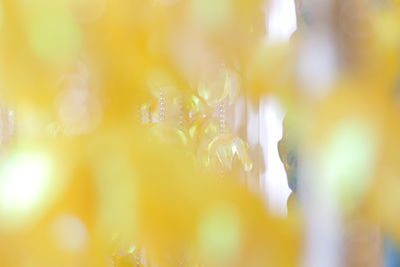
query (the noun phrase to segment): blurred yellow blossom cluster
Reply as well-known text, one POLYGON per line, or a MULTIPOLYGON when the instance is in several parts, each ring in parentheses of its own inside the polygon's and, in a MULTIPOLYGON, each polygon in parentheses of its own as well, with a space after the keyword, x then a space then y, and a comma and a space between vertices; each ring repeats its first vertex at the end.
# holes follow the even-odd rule
MULTIPOLYGON (((400 160, 400 1, 364 0, 296 1, 297 27, 289 42, 275 42, 268 39, 271 30, 268 21, 273 1, 241 0, 0 0, 0 267, 90 266, 228 267, 241 266, 322 266, 308 263, 309 240, 313 241, 312 221, 324 228, 331 215, 344 224, 356 217, 378 227, 383 240, 386 234, 400 242, 400 228, 396 220, 399 209, 400 160), (257 110, 265 97, 276 97, 291 118, 292 137, 298 148, 299 195, 297 208, 285 218, 277 218, 267 208, 261 182, 264 158, 236 126, 240 118, 237 106, 246 105, 257 110), (248 185, 256 183, 256 191, 248 185), (320 210, 329 215, 324 219, 320 210)), ((245 126, 251 121, 239 121, 245 126)))

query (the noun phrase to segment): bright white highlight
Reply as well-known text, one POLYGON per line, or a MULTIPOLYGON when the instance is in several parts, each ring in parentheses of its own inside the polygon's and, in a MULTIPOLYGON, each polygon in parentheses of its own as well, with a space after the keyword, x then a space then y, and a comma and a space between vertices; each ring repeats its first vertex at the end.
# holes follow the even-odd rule
POLYGON ((268 36, 268 40, 272 42, 285 42, 289 41, 290 37, 297 28, 296 15, 294 0, 269 0, 269 12, 267 18, 268 36))
POLYGON ((260 133, 260 141, 262 145, 264 153, 264 160, 266 163, 266 170, 263 175, 264 187, 264 192, 266 193, 267 203, 271 212, 279 216, 286 216, 287 212, 287 199, 291 191, 290 190, 287 183, 286 173, 283 165, 280 159, 277 145, 282 136, 282 125, 284 114, 277 100, 273 98, 269 98, 268 100, 263 100, 260 105, 260 114, 261 118, 260 133))
POLYGON ((50 160, 44 154, 38 154, 22 153, 11 156, 9 160, 6 161, 0 172, 0 221, 7 220, 12 225, 18 222, 22 222, 35 212, 44 200, 47 193, 50 188, 51 164, 50 160))

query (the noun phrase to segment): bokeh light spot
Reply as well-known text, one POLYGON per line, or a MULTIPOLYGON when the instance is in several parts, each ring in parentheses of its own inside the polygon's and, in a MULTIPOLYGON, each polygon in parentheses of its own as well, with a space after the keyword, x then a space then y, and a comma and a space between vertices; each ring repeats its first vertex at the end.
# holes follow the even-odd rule
POLYGON ((53 228, 53 232, 55 240, 58 245, 63 251, 68 252, 82 252, 86 248, 88 240, 88 233, 86 228, 80 219, 74 216, 68 215, 61 215, 54 221, 53 228))
POLYGON ((323 172, 328 176, 327 187, 344 198, 347 207, 350 202, 356 203, 356 201, 369 185, 370 178, 373 172, 375 165, 376 153, 378 145, 377 133, 374 128, 358 120, 347 120, 340 123, 332 133, 325 151, 322 164, 323 172))
POLYGON ((228 23, 231 18, 233 14, 233 8, 232 1, 228 0, 192 0, 192 10, 195 22, 207 30, 212 30, 216 28, 222 27, 228 23))
POLYGON ((52 167, 50 159, 44 154, 32 153, 29 152, 13 155, 5 163, 2 167, 0 174, 0 220, 7 226, 9 225, 18 226, 24 222, 29 222, 27 219, 36 212, 38 212, 46 198, 47 191, 50 189, 52 167))
POLYGON ((61 63, 70 61, 78 53, 81 41, 79 29, 72 19, 72 18, 66 15, 51 12, 49 9, 48 13, 42 12, 43 15, 39 16, 32 20, 32 23, 29 28, 29 35, 32 48, 38 57, 47 62, 52 63, 61 63))
POLYGON ((214 260, 223 261, 231 259, 237 253, 240 248, 241 230, 241 224, 239 216, 235 210, 228 206, 217 206, 219 207, 214 207, 207 212, 202 219, 199 229, 199 240, 201 249, 210 260, 214 260))

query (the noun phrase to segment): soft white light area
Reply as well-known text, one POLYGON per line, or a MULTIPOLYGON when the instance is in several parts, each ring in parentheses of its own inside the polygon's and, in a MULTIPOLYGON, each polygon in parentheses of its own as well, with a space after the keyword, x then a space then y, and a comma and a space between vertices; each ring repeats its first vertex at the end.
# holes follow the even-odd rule
POLYGON ((285 42, 289 41, 290 37, 296 29, 297 25, 295 7, 294 0, 269 0, 269 8, 267 18, 268 40, 272 42, 285 42))
POLYGON ((300 49, 298 67, 299 80, 305 92, 312 98, 324 98, 331 92, 333 84, 336 78, 337 58, 336 48, 334 45, 334 41, 331 35, 326 33, 322 34, 314 33, 309 35, 307 39, 301 44, 300 49))
MULTIPOLYGON (((282 125, 284 114, 277 100, 272 97, 267 99, 261 99, 259 109, 259 118, 258 139, 262 151, 265 169, 261 174, 261 179, 262 189, 268 206, 271 212, 278 216, 286 216, 287 212, 287 199, 291 191, 288 186, 285 171, 283 165, 280 160, 277 145, 282 136, 282 125)), ((270 0, 266 9, 266 27, 268 30, 268 34, 266 37, 267 42, 272 43, 285 43, 289 42, 291 36, 297 28, 296 10, 294 0, 270 0)))
POLYGON ((287 182, 286 173, 283 165, 280 159, 277 145, 282 136, 282 125, 284 114, 278 101, 272 97, 267 99, 262 100, 260 104, 260 141, 264 153, 266 169, 263 175, 263 180, 264 190, 266 197, 267 204, 271 212, 279 216, 286 216, 287 212, 287 199, 291 191, 288 186, 287 182))
POLYGON ((37 154, 20 154, 6 162, 0 174, 0 213, 7 216, 9 220, 20 218, 21 219, 30 214, 40 204, 49 188, 51 169, 51 163, 45 155, 37 154))
POLYGON ((53 225, 53 232, 55 240, 59 247, 63 250, 67 252, 82 252, 86 247, 88 240, 88 234, 86 228, 79 218, 71 215, 60 215, 55 221, 53 225))
POLYGON ((256 146, 259 142, 259 135, 258 131, 259 127, 259 119, 258 108, 254 108, 253 106, 249 105, 247 107, 247 122, 248 120, 247 127, 247 133, 248 141, 251 146, 256 146))

